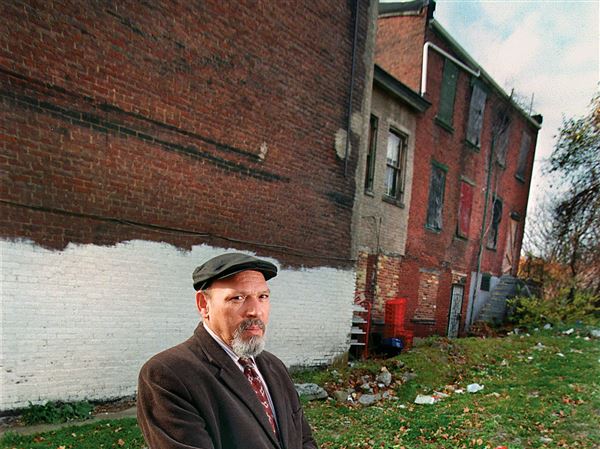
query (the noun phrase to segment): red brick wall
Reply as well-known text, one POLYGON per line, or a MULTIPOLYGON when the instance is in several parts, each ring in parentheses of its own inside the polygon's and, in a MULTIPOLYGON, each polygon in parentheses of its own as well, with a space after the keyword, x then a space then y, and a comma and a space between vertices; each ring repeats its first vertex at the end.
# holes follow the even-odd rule
MULTIPOLYGON (((418 118, 415 152, 414 171, 409 219, 406 253, 400 268, 390 265, 386 268, 379 268, 379 272, 387 270, 401 274, 396 285, 389 286, 393 292, 379 292, 383 296, 405 296, 409 299, 408 316, 414 318, 406 326, 413 327, 416 335, 425 335, 433 333, 446 334, 452 282, 452 270, 467 274, 462 316, 466 316, 470 273, 476 270, 479 239, 482 223, 487 172, 486 168, 492 137, 492 122, 496 107, 509 104, 491 87, 485 109, 481 149, 476 151, 465 143, 466 131, 471 94, 470 75, 460 69, 456 94, 453 119, 454 131, 449 131, 436 123, 443 69, 444 57, 430 49, 426 98, 432 103, 431 107, 418 118), (443 229, 438 233, 425 228, 432 160, 447 166, 443 211, 443 229), (456 237, 461 176, 466 176, 475 183, 469 234, 467 240, 456 237), (432 271, 439 273, 437 292, 431 286, 424 288, 425 284, 432 271), (434 324, 423 321, 434 317, 434 324)), ((518 112, 509 105, 512 122, 505 169, 494 164, 491 188, 503 201, 503 214, 499 229, 497 250, 493 251, 485 248, 485 237, 481 270, 500 276, 511 210, 525 217, 537 130, 518 112), (515 178, 523 129, 529 129, 532 139, 526 182, 522 183, 515 178)), ((379 18, 378 23, 376 62, 413 89, 418 90, 420 81, 422 48, 425 41, 430 41, 450 52, 450 47, 425 24, 424 16, 403 16, 390 18, 379 18)), ((491 219, 491 205, 488 209, 487 224, 491 219)), ((522 220, 519 238, 522 238, 522 220)))
POLYGON ((382 17, 378 19, 375 55, 376 63, 412 89, 418 93, 420 89, 422 56, 422 48, 425 42, 426 8, 419 15, 407 17, 398 16, 394 17, 382 17), (398 30, 402 33, 402 38, 398 39, 398 30))
MULTIPOLYGON (((4 238, 29 238, 44 246, 61 248, 72 242, 107 244, 134 238, 166 241, 184 247, 205 242, 277 253, 291 264, 349 264, 351 207, 353 201, 356 152, 351 156, 345 176, 345 162, 335 156, 335 131, 346 127, 354 23, 353 2, 324 0, 308 2, 134 2, 7 2, 2 9, 0 40, 0 90, 2 122, 2 166, 9 168, 3 182, 0 221, 4 238)), ((359 112, 365 93, 365 47, 368 23, 368 2, 360 2, 356 74, 353 109, 359 112)), ((353 148, 357 147, 359 136, 353 135, 353 148)))

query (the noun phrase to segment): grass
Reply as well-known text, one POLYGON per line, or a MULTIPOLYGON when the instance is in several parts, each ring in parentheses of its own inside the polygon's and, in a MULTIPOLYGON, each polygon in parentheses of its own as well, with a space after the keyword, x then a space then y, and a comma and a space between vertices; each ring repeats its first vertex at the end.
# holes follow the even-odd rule
MULTIPOLYGON (((502 445, 510 449, 523 448, 600 448, 600 344, 598 340, 586 340, 582 329, 569 336, 553 331, 541 331, 529 336, 512 336, 504 338, 467 338, 450 341, 445 339, 427 339, 418 348, 393 359, 363 362, 347 369, 298 372, 294 374, 298 382, 315 382, 332 389, 356 385, 362 375, 377 373, 384 364, 397 381, 392 385, 397 400, 381 401, 370 407, 339 404, 332 400, 305 403, 305 410, 321 448, 461 448, 495 448, 502 445), (414 405, 416 395, 462 387, 476 382, 486 387, 476 394, 454 394, 432 405, 414 405), (418 377, 405 383, 398 380, 409 370, 418 377)), ((0 442, 0 448, 141 448, 145 446, 134 419, 122 419, 60 429, 56 431, 32 436, 5 435, 0 442)))
POLYGON ((124 418, 116 420, 105 420, 78 426, 67 426, 58 430, 29 436, 22 436, 12 432, 7 432, 0 442, 0 448, 21 448, 76 449, 90 449, 109 448, 138 449, 146 447, 135 418, 124 418))

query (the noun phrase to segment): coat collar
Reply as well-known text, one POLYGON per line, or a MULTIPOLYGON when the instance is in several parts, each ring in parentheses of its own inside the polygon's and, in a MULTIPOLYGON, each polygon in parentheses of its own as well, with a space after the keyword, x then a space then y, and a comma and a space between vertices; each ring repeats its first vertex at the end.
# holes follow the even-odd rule
MULTIPOLYGON (((279 443, 273 433, 265 411, 245 376, 228 354, 224 350, 207 332, 201 322, 194 331, 194 338, 200 342, 200 348, 209 362, 217 368, 217 375, 221 380, 249 409, 276 447, 280 447, 279 443)), ((282 410, 281 417, 285 416, 285 406, 281 404, 281 385, 267 364, 262 363, 262 358, 259 354, 256 358, 257 364, 268 386, 275 407, 278 420, 281 420, 278 410, 282 410)), ((280 429, 286 427, 280 422, 280 429)), ((282 433, 283 441, 287 441, 282 433)))

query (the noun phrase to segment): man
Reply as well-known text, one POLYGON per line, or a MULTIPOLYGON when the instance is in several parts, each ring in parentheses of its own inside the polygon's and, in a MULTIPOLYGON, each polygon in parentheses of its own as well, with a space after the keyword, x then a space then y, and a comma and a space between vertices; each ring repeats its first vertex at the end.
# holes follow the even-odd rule
POLYGON ((267 449, 272 448, 295 449, 316 449, 317 445, 313 438, 293 384, 283 363, 273 355, 263 350, 270 309, 270 292, 266 281, 277 275, 277 267, 269 262, 239 253, 229 253, 215 257, 194 270, 193 277, 197 306, 203 319, 190 339, 151 358, 141 369, 138 387, 138 421, 150 449, 267 449))

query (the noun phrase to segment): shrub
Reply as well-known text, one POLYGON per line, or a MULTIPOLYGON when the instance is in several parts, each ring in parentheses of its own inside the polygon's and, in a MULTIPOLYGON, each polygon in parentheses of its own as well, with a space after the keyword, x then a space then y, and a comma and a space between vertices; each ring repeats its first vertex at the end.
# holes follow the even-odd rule
POLYGON ((597 305, 599 300, 598 296, 582 291, 576 292, 572 301, 568 299, 568 293, 565 291, 560 294, 550 298, 541 298, 536 296, 528 297, 519 297, 509 300, 508 305, 512 312, 509 317, 509 321, 520 326, 541 326, 546 323, 550 323, 554 325, 581 322, 579 323, 590 325, 596 325, 600 323, 600 309, 597 305))
POLYGON ((27 424, 52 423, 59 423, 71 420, 88 418, 91 414, 93 407, 89 402, 85 401, 68 403, 58 402, 48 402, 42 405, 35 405, 30 402, 29 407, 24 410, 22 414, 23 421, 27 424))

